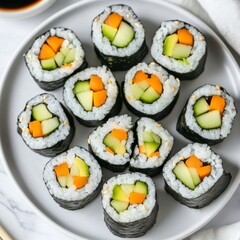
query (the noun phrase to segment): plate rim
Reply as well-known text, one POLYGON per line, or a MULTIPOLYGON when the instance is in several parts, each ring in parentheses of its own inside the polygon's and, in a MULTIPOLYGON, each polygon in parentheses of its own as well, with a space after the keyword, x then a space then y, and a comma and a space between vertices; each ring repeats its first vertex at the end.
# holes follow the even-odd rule
MULTIPOLYGON (((2 109, 1 101, 3 94, 2 94, 6 81, 8 75, 12 65, 21 52, 25 45, 39 33, 42 29, 55 20, 77 8, 82 8, 80 7, 94 2, 98 2, 98 0, 82 0, 68 6, 68 7, 62 9, 46 19, 25 37, 17 49, 13 53, 6 67, 3 72, 0 83, 0 109, 2 109)), ((4 153, 2 142, 2 137, 0 133, 0 158, 2 161, 5 170, 10 180, 28 205, 31 206, 32 210, 46 222, 62 233, 74 239, 84 240, 85 238, 74 233, 69 230, 65 229, 60 225, 53 221, 48 215, 44 213, 37 207, 35 203, 30 200, 27 195, 20 186, 17 182, 7 162, 7 157, 4 153)), ((173 3, 162 0, 141 0, 142 2, 153 3, 160 5, 164 5, 165 7, 179 11, 196 22, 204 27, 214 38, 227 54, 226 55, 233 66, 240 77, 240 69, 233 55, 228 48, 221 38, 202 20, 187 10, 173 3)), ((205 221, 201 222, 196 226, 188 229, 184 231, 179 234, 175 235, 175 237, 167 238, 168 240, 175 239, 181 239, 187 237, 201 228, 205 225, 219 213, 230 199, 233 195, 237 188, 240 183, 240 169, 236 176, 236 181, 233 182, 231 189, 228 190, 225 197, 221 202, 217 210, 205 221)), ((0 117, 0 127, 2 121, 0 117)), ((107 2, 107 0, 103 0, 102 2, 107 2)), ((112 4, 110 1, 108 5, 112 4)))

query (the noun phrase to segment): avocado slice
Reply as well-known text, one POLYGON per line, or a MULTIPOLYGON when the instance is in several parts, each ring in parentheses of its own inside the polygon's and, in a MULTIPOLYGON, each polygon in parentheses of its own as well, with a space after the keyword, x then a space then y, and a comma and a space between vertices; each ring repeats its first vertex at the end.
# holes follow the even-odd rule
POLYGON ((159 148, 160 144, 155 142, 144 142, 145 150, 146 148, 146 153, 148 156, 155 152, 158 148, 159 148))
POLYGON ((188 168, 183 161, 181 161, 178 163, 177 164, 173 170, 173 172, 176 176, 184 185, 193 190, 195 189, 195 187, 192 177, 188 168))
POLYGON ((80 92, 76 94, 76 96, 78 100, 82 106, 86 111, 91 111, 93 106, 93 91, 83 91, 85 92, 80 92))
POLYGON ((121 187, 122 189, 127 195, 129 197, 131 192, 133 192, 135 185, 133 184, 121 184, 121 187))
POLYGON ((41 121, 52 118, 53 117, 52 113, 48 110, 46 105, 43 103, 39 103, 41 104, 36 104, 38 105, 33 106, 32 111, 32 115, 35 120, 41 121))
POLYGON ((193 180, 194 185, 196 186, 201 183, 201 180, 197 171, 196 168, 188 168, 190 173, 193 180))
POLYGON ((208 111, 210 107, 205 98, 206 97, 202 97, 198 99, 195 103, 193 107, 194 115, 195 117, 207 112, 208 111))
POLYGON ((79 176, 85 177, 89 177, 90 173, 89 171, 89 167, 85 162, 85 161, 78 157, 75 157, 74 162, 74 163, 77 167, 78 168, 80 173, 79 172, 79 176))
POLYGON ((79 92, 89 91, 90 89, 90 81, 88 80, 84 80, 86 81, 80 81, 76 82, 76 83, 73 90, 74 94, 81 93, 79 92))
POLYGON ((59 127, 60 123, 58 117, 53 117, 53 118, 45 120, 44 119, 41 123, 43 135, 46 136, 50 134, 59 127))
POLYGON ((116 200, 112 199, 114 200, 111 200, 110 205, 119 213, 124 211, 128 208, 129 204, 129 203, 121 201, 116 200))
POLYGON ((187 45, 177 43, 174 47, 172 51, 172 55, 171 56, 176 59, 180 59, 180 60, 188 58, 191 52, 192 47, 187 45))
POLYGON ((177 34, 172 34, 168 36, 167 36, 164 42, 163 47, 163 54, 171 57, 172 55, 173 48, 174 48, 178 41, 178 37, 177 34))
POLYGON ((71 49, 70 50, 67 54, 64 60, 63 64, 68 64, 74 61, 75 60, 76 50, 75 48, 71 49))
POLYGON ((126 152, 126 148, 125 147, 121 142, 120 140, 116 138, 110 133, 109 133, 104 137, 103 142, 103 143, 108 147, 116 154, 124 154, 126 152))
POLYGON ((135 33, 132 26, 127 23, 123 21, 122 21, 114 38, 112 42, 112 45, 122 48, 127 46, 132 40, 134 37, 135 33))
POLYGON ((134 192, 141 193, 147 195, 148 193, 148 187, 146 183, 141 181, 136 181, 134 189, 134 192))
POLYGON ((64 61, 65 57, 61 52, 59 52, 55 55, 54 59, 58 66, 59 67, 61 67, 64 61))
POLYGON ((204 129, 213 129, 220 128, 222 124, 221 115, 219 110, 215 110, 203 114, 197 117, 196 116, 196 120, 199 126, 204 129))
POLYGON ((103 35, 109 39, 111 41, 113 41, 114 38, 118 30, 118 29, 111 26, 107 24, 103 23, 102 26, 102 31, 103 35))
POLYGON ((160 96, 161 95, 157 92, 151 87, 149 87, 143 94, 140 99, 142 102, 150 104, 157 100, 160 96))
POLYGON ((126 193, 122 190, 121 186, 117 184, 117 185, 114 186, 113 191, 112 199, 119 201, 120 201, 124 202, 129 203, 129 198, 126 193))
POLYGON ((142 95, 144 92, 144 90, 139 86, 140 85, 136 83, 131 85, 131 89, 133 96, 136 100, 139 100, 142 95))
POLYGON ((42 69, 47 70, 53 70, 57 68, 56 62, 55 62, 54 58, 49 58, 51 59, 47 59, 41 60, 41 63, 42 69))

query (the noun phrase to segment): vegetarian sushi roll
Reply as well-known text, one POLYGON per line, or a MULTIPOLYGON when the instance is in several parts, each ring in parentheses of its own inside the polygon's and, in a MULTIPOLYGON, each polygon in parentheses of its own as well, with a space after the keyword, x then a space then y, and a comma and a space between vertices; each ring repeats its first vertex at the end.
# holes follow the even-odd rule
POLYGON ((108 7, 99 15, 93 20, 92 25, 92 38, 97 56, 98 56, 102 63, 107 65, 113 70, 124 70, 128 69, 134 65, 142 60, 147 53, 148 49, 145 40, 145 31, 141 23, 134 12, 133 12, 132 8, 126 5, 116 4, 118 5, 112 5, 108 7))
POLYGON ((124 171, 127 166, 128 166, 129 162, 132 152, 132 145, 134 140, 133 133, 131 130, 133 126, 131 117, 125 114, 126 115, 117 116, 110 118, 107 122, 100 126, 95 130, 91 133, 88 139, 89 149, 93 154, 98 161, 100 165, 113 171, 117 172, 124 171))
POLYGON ((73 120, 71 116, 64 107, 52 94, 45 93, 36 96, 28 101, 23 111, 19 115, 17 121, 17 128, 18 132, 21 136, 27 146, 34 151, 44 156, 53 157, 59 154, 67 149, 71 142, 74 135, 75 128, 73 120))
POLYGON ((173 76, 168 74, 166 70, 154 63, 150 63, 149 65, 145 63, 140 63, 132 68, 126 73, 125 80, 123 87, 124 100, 128 109, 135 114, 140 117, 144 116, 159 120, 165 117, 170 113, 174 106, 177 100, 179 95, 180 85, 180 81, 173 76))
POLYGON ((67 151, 55 157, 48 162, 45 166, 43 172, 43 179, 48 190, 50 194, 57 203, 62 207, 70 210, 74 210, 82 208, 87 204, 93 200, 100 192, 102 187, 102 172, 100 167, 98 163, 92 155, 87 151, 83 148, 79 147, 73 147, 67 151))
POLYGON ((65 82, 63 93, 64 100, 67 106, 76 117, 81 124, 91 127, 100 125, 104 122, 110 117, 117 115, 120 111, 122 106, 122 102, 120 99, 120 92, 116 81, 112 73, 104 66, 102 67, 94 67, 86 69, 74 75, 69 79, 65 82))
POLYGON ((161 65, 175 76, 180 78, 180 80, 188 80, 193 79, 197 77, 203 72, 206 60, 207 54, 207 47, 204 35, 196 28, 187 23, 177 20, 173 20, 169 21, 164 21, 159 28, 154 36, 151 48, 151 54, 155 61, 161 65))
POLYGON ((172 195, 176 200, 185 205, 192 208, 201 208, 207 205, 219 196, 227 187, 231 179, 231 173, 226 173, 223 167, 221 158, 211 150, 209 146, 205 144, 194 143, 188 145, 171 158, 164 166, 163 171, 163 175, 165 183, 165 190, 172 195))
POLYGON ((136 145, 134 149, 133 156, 130 161, 130 171, 136 171, 144 173, 152 177, 160 173, 162 169, 163 163, 165 162, 169 155, 173 146, 173 138, 166 129, 163 128, 160 124, 149 118, 143 117, 137 121, 136 126, 136 132, 137 138, 136 145))
POLYGON ((73 31, 69 29, 60 27, 56 28, 51 28, 50 30, 36 38, 36 39, 31 47, 24 56, 26 64, 32 77, 41 88, 45 90, 53 90, 62 86, 63 86, 66 79, 73 74, 83 69, 87 66, 87 62, 85 60, 85 55, 80 41, 73 31))
POLYGON ((155 186, 152 180, 144 174, 140 173, 126 173, 128 174, 123 174, 113 177, 106 182, 103 187, 102 194, 102 201, 104 212, 104 219, 107 226, 112 233, 120 237, 130 238, 131 237, 139 237, 143 235, 152 228, 156 221, 158 210, 157 195, 155 186))
POLYGON ((216 144, 224 140, 230 133, 234 119, 236 114, 236 110, 233 98, 227 93, 225 89, 217 85, 207 84, 195 90, 191 95, 180 115, 177 124, 177 130, 184 136, 192 141, 194 141, 202 143, 206 143, 210 145, 216 144))

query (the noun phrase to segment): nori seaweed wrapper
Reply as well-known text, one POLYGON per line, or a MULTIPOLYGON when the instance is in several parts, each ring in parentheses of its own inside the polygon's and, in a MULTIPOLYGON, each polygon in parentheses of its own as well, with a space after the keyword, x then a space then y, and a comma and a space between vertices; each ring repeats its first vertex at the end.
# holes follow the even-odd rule
POLYGON ((158 167, 148 168, 137 168, 130 165, 129 170, 132 172, 140 172, 145 174, 151 177, 153 177, 161 173, 164 163, 162 165, 158 167))
POLYGON ((146 232, 150 230, 156 222, 156 219, 158 212, 159 207, 157 201, 150 215, 147 217, 136 221, 124 223, 120 222, 117 222, 110 217, 104 209, 104 220, 107 226, 112 233, 117 236, 127 238, 131 238, 143 236, 146 232))
POLYGON ((215 199, 222 194, 229 184, 231 180, 231 174, 224 171, 223 174, 213 186, 212 188, 211 188, 206 192, 200 196, 196 198, 188 199, 183 197, 169 186, 165 180, 165 190, 170 194, 178 201, 183 204, 191 208, 202 208, 206 206, 212 202, 215 199))

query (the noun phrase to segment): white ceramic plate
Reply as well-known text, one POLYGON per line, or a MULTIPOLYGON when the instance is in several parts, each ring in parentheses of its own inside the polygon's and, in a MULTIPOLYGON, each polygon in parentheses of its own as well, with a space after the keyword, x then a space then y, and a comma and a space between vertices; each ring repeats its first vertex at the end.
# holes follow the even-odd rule
MULTIPOLYGON (((42 179, 43 167, 49 159, 32 152, 24 143, 16 130, 16 119, 27 101, 35 95, 43 92, 32 79, 25 65, 22 55, 30 46, 36 36, 54 26, 62 26, 72 28, 80 38, 83 44, 89 66, 96 66, 100 64, 96 57, 90 36, 92 19, 102 11, 108 5, 123 1, 95 1, 81 1, 65 9, 53 16, 38 27, 24 42, 16 53, 4 75, 4 80, 1 87, 0 123, 1 151, 1 158, 4 159, 4 164, 9 175, 17 187, 36 212, 54 226, 71 236, 80 239, 84 238, 91 239, 117 239, 107 228, 104 223, 100 196, 81 210, 69 211, 59 207, 50 196, 42 179)), ((157 0, 125 0, 124 3, 130 5, 141 20, 146 30, 147 44, 150 48, 152 38, 161 21, 169 19, 181 19, 199 28, 207 36, 208 54, 205 71, 201 76, 192 81, 182 82, 180 97, 172 113, 161 122, 176 138, 172 155, 190 142, 176 132, 176 122, 182 108, 191 92, 196 88, 206 83, 211 83, 221 85, 226 88, 235 99, 238 108, 240 95, 240 75, 238 67, 232 56, 223 43, 209 27, 190 13, 176 6, 157 0)), ((240 161, 236 161, 240 154, 240 138, 239 117, 237 116, 230 136, 223 142, 213 147, 214 151, 221 155, 224 160, 224 168, 232 174, 232 180, 229 186, 223 194, 208 206, 199 210, 192 209, 180 204, 164 191, 163 181, 162 177, 155 177, 154 180, 157 186, 158 200, 160 206, 156 224, 147 234, 139 239, 181 239, 199 229, 211 219, 222 209, 232 196, 240 181, 240 161)), ((91 130, 75 122, 77 127, 75 136, 71 146, 77 145, 87 146, 87 137, 91 130)), ((125 72, 116 72, 116 76, 119 82, 123 81, 125 72)), ((61 102, 62 100, 62 88, 53 92, 61 102)), ((114 174, 104 170, 104 181, 114 174)), ((152 61, 150 54, 144 60, 148 62, 152 61)), ((122 113, 128 112, 124 107, 122 113)))

